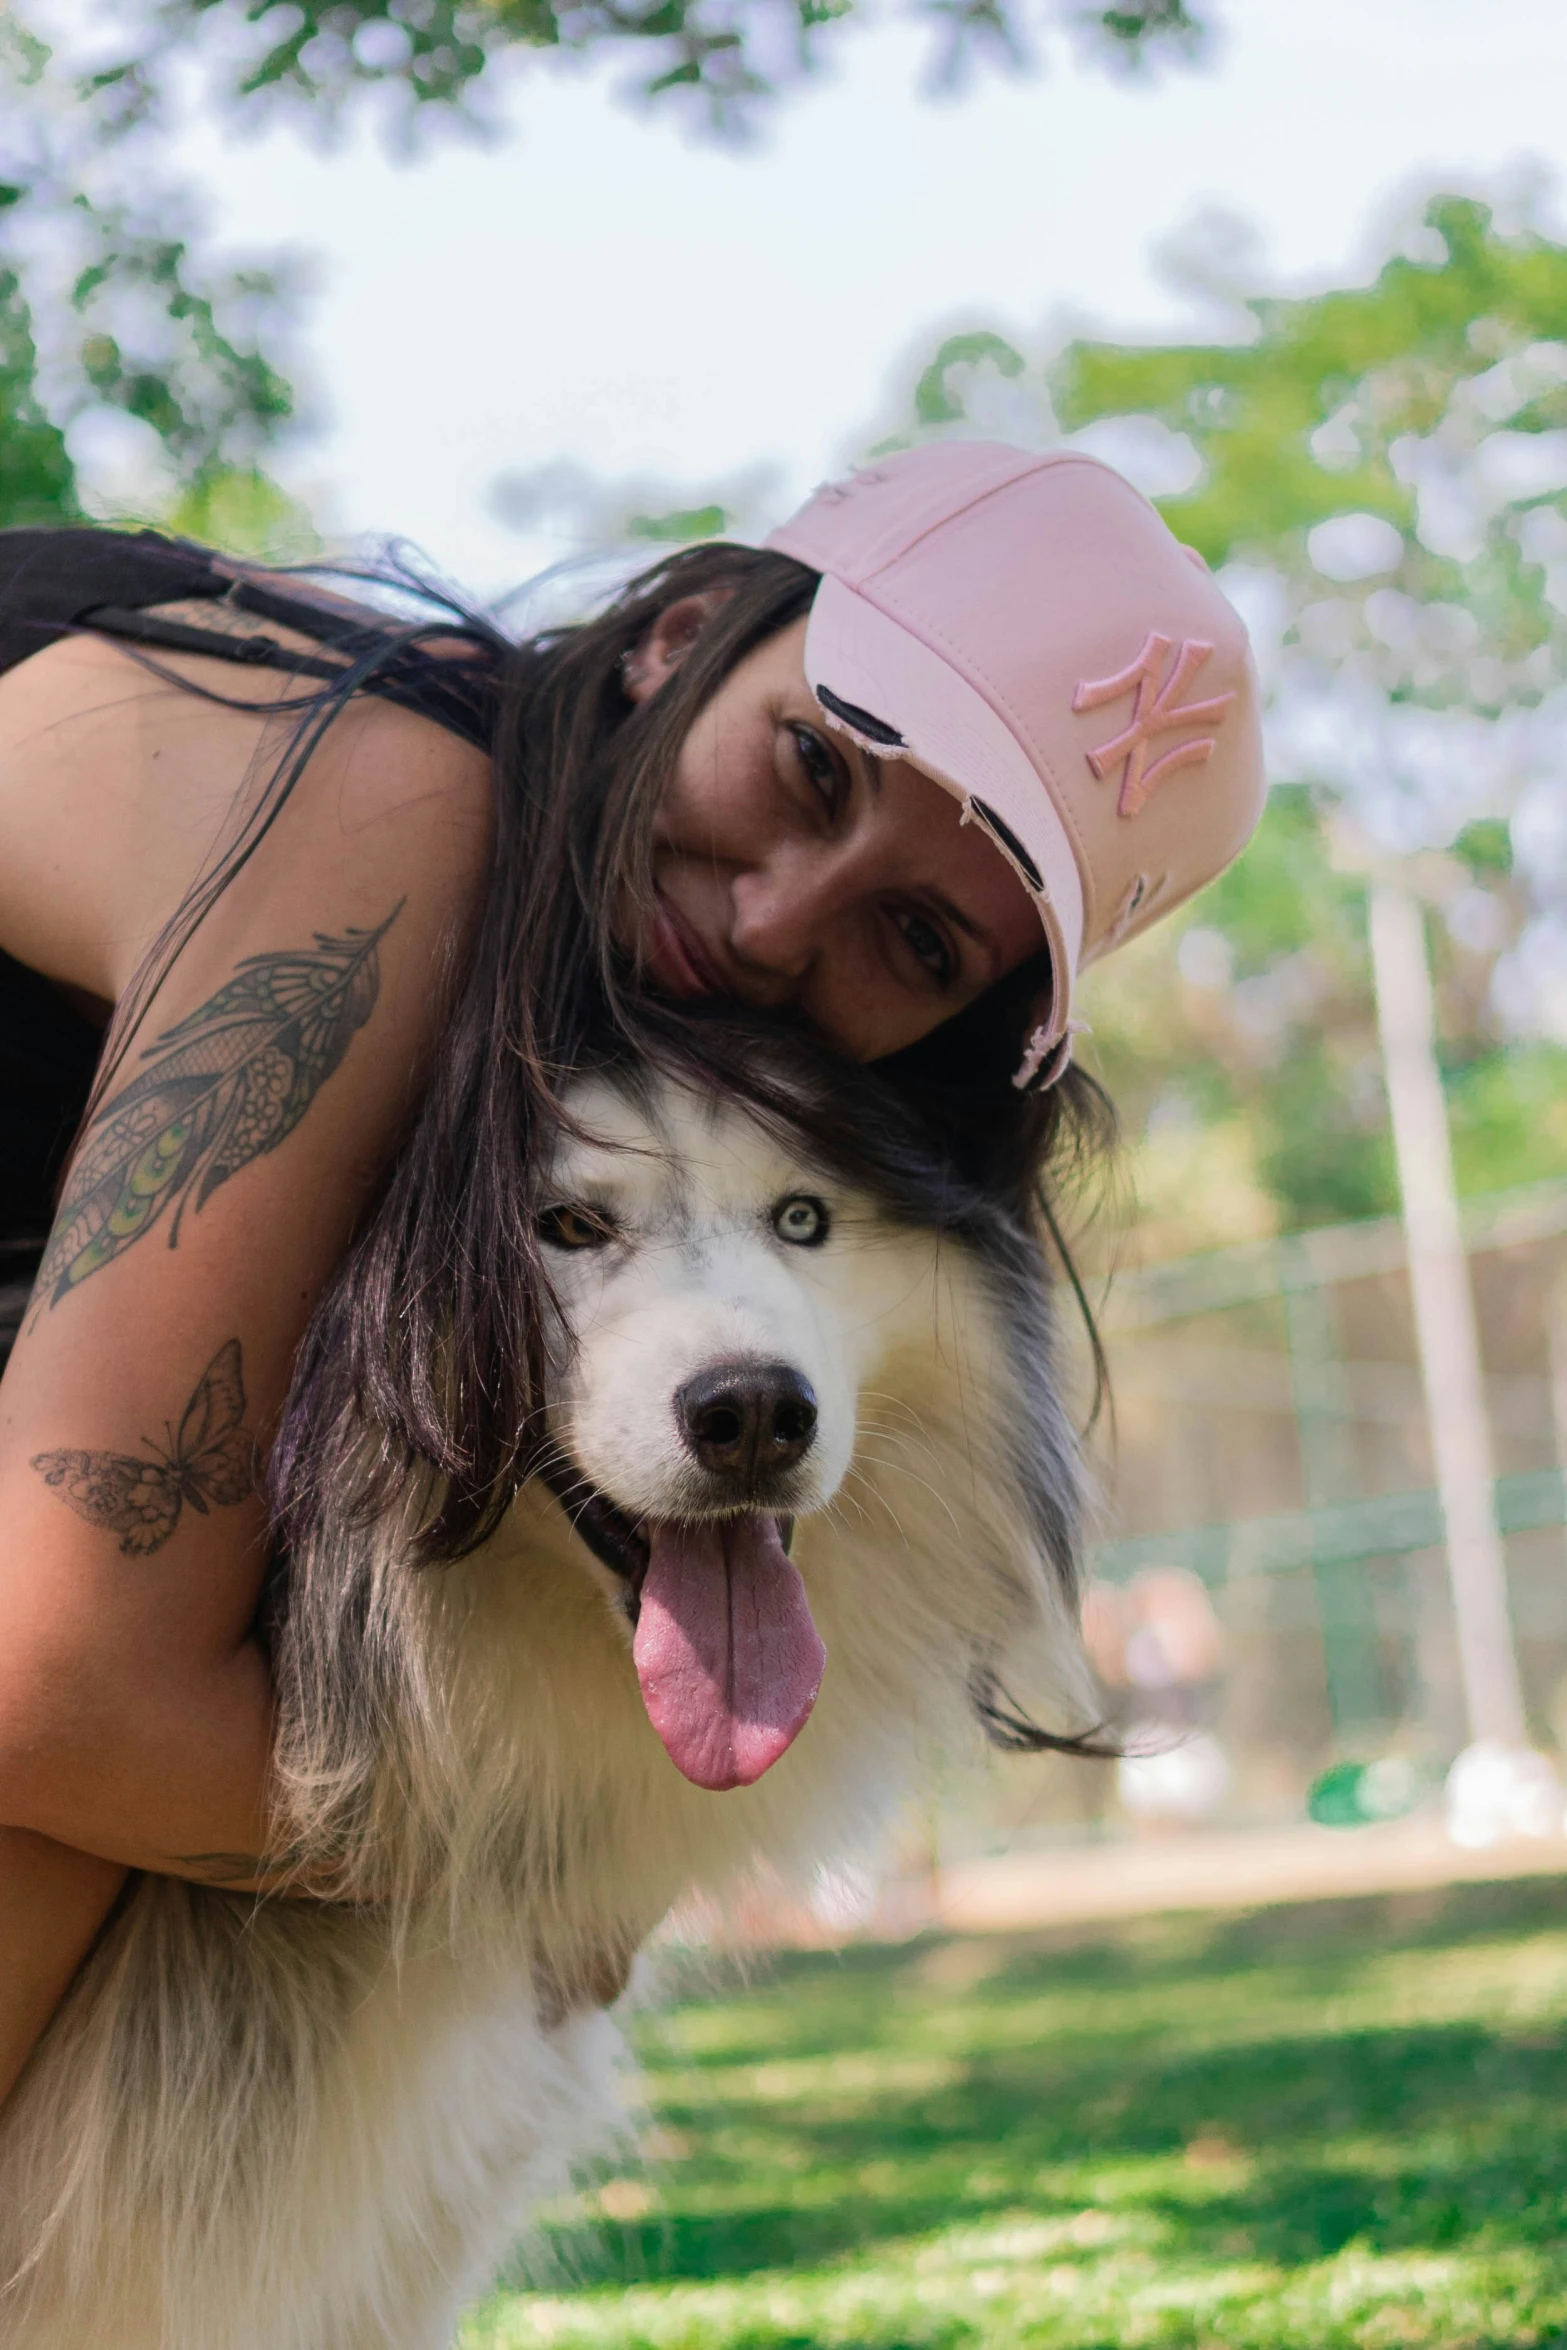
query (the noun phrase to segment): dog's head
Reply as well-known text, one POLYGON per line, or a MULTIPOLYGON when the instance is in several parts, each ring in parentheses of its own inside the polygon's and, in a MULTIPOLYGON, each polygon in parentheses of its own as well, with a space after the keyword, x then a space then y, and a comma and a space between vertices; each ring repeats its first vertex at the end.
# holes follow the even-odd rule
MULTIPOLYGON (((540 1224, 562 1322, 546 1475, 610 1598, 634 1630, 634 1657, 647 1711, 673 1761, 698 1786, 724 1789, 757 1780, 797 1737, 815 1702, 825 1662, 809 1589, 815 1528, 850 1513, 857 1531, 881 1508, 888 1534, 932 1565, 931 1519, 952 1536, 949 1574, 986 1587, 990 1600, 966 1605, 976 1630, 969 1679, 984 1682, 986 1628, 1038 1601, 1042 1552, 1054 1593, 1069 1575, 1075 1493, 1070 1452, 1045 1355, 1042 1284, 1019 1283, 1017 1262, 999 1263, 815 1165, 734 1107, 675 1088, 595 1084, 580 1089, 571 1106, 581 1132, 559 1152, 540 1224), (799 1522, 806 1579, 788 1553, 799 1522), (926 1520, 923 1548, 904 1521, 911 1512, 926 1520), (996 1556, 1010 1542, 1032 1559, 996 1556)), ((815 1613, 842 1611, 848 1595, 817 1590, 815 1613)), ((917 1573, 909 1576, 910 1618, 920 1616, 917 1573)))

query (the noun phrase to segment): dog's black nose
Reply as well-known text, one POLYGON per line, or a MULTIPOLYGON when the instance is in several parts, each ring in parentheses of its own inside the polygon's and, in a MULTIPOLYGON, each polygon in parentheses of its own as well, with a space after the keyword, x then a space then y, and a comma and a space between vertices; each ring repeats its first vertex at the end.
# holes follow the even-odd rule
POLYGON ((737 1363, 711 1368, 688 1381, 675 1396, 675 1411, 688 1448, 704 1468, 746 1494, 764 1486, 770 1477, 799 1463, 813 1443, 818 1415, 813 1389, 800 1373, 784 1363, 737 1363))

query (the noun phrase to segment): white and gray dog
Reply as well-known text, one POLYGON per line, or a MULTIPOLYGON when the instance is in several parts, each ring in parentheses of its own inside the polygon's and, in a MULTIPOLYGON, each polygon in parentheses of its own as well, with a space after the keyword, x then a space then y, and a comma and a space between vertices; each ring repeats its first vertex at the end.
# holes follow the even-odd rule
POLYGON ((458 1564, 418 1571, 397 1524, 325 1527, 294 1556, 278 1644, 280 1848, 344 1900, 256 1899, 148 1876, 138 1882, 79 1980, 0 2125, 0 2341, 29 2350, 439 2350, 512 2241, 528 2205, 617 2129, 618 2030, 606 2011, 650 1930, 681 1897, 720 1899, 761 1870, 795 1883, 866 1842, 933 1759, 991 1740, 1036 1743, 1021 1707, 1086 1718, 1075 1587, 1078 1466, 1055 1375, 1044 1259, 1025 1218, 972 1203, 938 1216, 908 1155, 889 1154, 871 1191, 838 1179, 753 1115, 648 1078, 583 1087, 542 1226, 563 1320, 548 1470, 525 1484, 498 1534, 458 1564))

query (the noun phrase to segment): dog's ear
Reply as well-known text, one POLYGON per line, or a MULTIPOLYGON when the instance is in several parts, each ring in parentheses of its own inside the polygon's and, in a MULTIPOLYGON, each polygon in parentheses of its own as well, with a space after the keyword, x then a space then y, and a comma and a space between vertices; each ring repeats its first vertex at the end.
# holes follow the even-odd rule
POLYGON ((1038 1237, 1012 1228, 998 1232, 978 1248, 979 1286, 995 1342, 983 1418, 990 1449, 989 1512, 1002 1564, 997 1579, 1014 1598, 1015 1633, 981 1655, 968 1685, 971 1708, 988 1743, 1004 1751, 1112 1757, 1117 1750, 1086 1649, 1081 1618, 1088 1484, 1081 1443, 1063 1398, 1053 1287, 1038 1237))

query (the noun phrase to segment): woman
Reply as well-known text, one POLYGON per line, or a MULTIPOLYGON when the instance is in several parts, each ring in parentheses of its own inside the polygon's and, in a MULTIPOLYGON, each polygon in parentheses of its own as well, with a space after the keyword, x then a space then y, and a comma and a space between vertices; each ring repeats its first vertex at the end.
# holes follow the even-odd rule
POLYGON ((808 1026, 849 1065, 883 1062, 941 1123, 970 1178, 1014 1192, 1036 1183, 1084 1083, 1067 1074, 1076 970, 1212 878, 1243 846, 1262 796, 1255 689, 1241 626, 1202 567, 1119 477, 1085 459, 944 443, 826 487, 760 551, 707 545, 657 565, 595 620, 515 649, 469 617, 404 626, 146 535, 15 533, 0 580, 0 1043, 16 1125, 4 1203, 16 1342, 0 1397, 0 2085, 7 2089, 133 1867, 243 1885, 264 1848, 270 1688, 258 1625, 269 1544, 259 1460, 296 1521, 330 1477, 350 1398, 381 1433, 388 1495, 418 1459, 441 1471, 444 1503, 420 1535, 426 1558, 450 1557, 493 1525, 527 1470, 544 1330, 535 1219, 562 1080, 610 1043, 651 1053, 754 1100, 760 1083, 713 1009, 734 1004, 808 1026))

